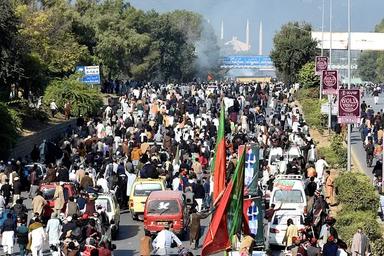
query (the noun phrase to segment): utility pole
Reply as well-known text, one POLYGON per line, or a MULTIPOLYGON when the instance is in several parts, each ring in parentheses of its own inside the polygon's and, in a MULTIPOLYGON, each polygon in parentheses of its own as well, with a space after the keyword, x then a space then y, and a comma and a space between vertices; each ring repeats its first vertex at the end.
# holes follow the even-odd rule
MULTIPOLYGON (((322 0, 322 23, 321 27, 322 31, 321 38, 322 36, 321 54, 321 56, 324 56, 324 28, 325 12, 325 0, 322 0)), ((320 78, 320 93, 319 98, 321 101, 322 97, 322 82, 323 78, 321 73, 320 78)))
MULTIPOLYGON (((329 67, 331 71, 332 69, 332 27, 333 9, 333 0, 330 0, 330 26, 329 30, 330 36, 329 60, 329 67)), ((329 110, 328 117, 328 131, 329 135, 331 133, 332 119, 332 101, 333 97, 332 95, 328 95, 329 110)))

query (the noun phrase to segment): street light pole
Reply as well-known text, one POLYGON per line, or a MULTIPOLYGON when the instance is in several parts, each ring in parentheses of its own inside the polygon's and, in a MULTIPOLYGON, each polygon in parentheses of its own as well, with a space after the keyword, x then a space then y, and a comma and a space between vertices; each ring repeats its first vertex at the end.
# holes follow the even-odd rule
MULTIPOLYGON (((322 31, 321 38, 322 36, 321 52, 321 56, 323 56, 324 52, 324 27, 325 11, 325 0, 322 0, 322 23, 321 27, 322 31)), ((322 79, 322 74, 320 74, 320 93, 319 98, 321 101, 322 97, 322 83, 323 77, 322 79)))
MULTIPOLYGON (((348 89, 351 89, 351 0, 348 0, 348 89)), ((348 124, 347 129, 348 127, 347 140, 347 171, 351 171, 351 124, 348 124)))
MULTIPOLYGON (((330 36, 329 60, 329 67, 332 71, 332 29, 333 7, 333 0, 330 0, 330 20, 329 24, 330 26, 329 31, 330 36)), ((328 95, 329 110, 328 117, 328 131, 329 135, 331 133, 332 117, 332 95, 328 95)))

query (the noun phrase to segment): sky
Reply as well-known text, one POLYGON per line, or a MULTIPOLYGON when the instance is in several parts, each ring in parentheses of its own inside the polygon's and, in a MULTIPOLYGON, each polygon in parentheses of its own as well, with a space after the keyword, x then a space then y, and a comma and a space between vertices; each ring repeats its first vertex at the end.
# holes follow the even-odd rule
MULTIPOLYGON (((273 46, 273 36, 280 28, 284 24, 290 21, 304 21, 312 24, 315 31, 321 31, 322 17, 322 6, 323 0, 130 0, 129 2, 135 7, 140 9, 147 10, 153 9, 160 12, 164 12, 177 9, 184 9, 197 12, 203 15, 211 24, 215 30, 218 39, 220 35, 221 20, 224 20, 224 41, 230 41, 233 36, 237 36, 239 40, 245 42, 245 30, 247 18, 250 24, 250 35, 251 49, 256 52, 258 51, 258 35, 260 20, 263 24, 263 53, 268 54, 273 46)), ((351 28, 352 32, 372 32, 374 28, 384 17, 384 0, 351 0, 352 23, 351 28)), ((332 30, 335 32, 342 32, 347 30, 347 0, 333 0, 333 13, 332 30)), ((324 30, 329 32, 329 18, 330 0, 325 0, 325 13, 324 30)))

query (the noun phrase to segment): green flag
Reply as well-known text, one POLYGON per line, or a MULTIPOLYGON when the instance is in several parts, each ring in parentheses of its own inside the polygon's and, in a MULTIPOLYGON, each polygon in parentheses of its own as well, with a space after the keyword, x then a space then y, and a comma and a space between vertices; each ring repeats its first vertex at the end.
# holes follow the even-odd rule
POLYGON ((215 152, 213 160, 211 162, 211 173, 212 175, 215 171, 215 163, 217 156, 217 149, 220 142, 224 141, 224 145, 225 143, 224 139, 225 135, 225 109, 224 102, 222 102, 221 105, 221 109, 220 113, 218 130, 217 135, 215 150, 215 152))
POLYGON ((228 223, 229 236, 232 241, 234 235, 240 232, 242 228, 243 208, 244 181, 245 161, 245 155, 247 150, 245 146, 236 166, 235 172, 232 178, 233 184, 233 189, 231 194, 230 201, 227 218, 228 220, 227 225, 228 223))

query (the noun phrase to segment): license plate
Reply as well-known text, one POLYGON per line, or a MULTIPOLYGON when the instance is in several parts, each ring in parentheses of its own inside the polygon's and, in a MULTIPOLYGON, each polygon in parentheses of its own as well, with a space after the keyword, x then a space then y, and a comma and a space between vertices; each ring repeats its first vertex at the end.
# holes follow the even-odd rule
POLYGON ((167 222, 157 222, 158 225, 167 225, 169 223, 167 222))

